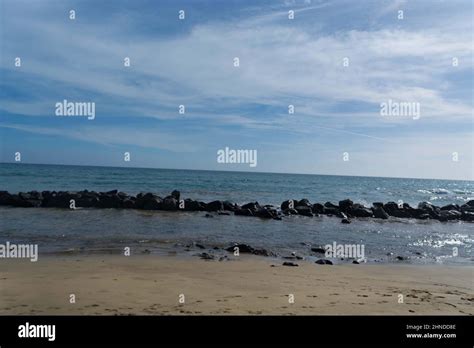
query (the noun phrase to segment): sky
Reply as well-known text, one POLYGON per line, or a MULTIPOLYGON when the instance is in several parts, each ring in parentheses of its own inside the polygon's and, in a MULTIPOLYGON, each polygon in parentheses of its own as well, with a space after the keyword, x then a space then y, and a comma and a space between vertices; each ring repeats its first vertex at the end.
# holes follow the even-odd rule
POLYGON ((456 0, 378 1, 333 0, 239 1, 226 0, 150 1, 0 0, 0 162, 15 162, 15 153, 21 153, 21 163, 61 164, 324 174, 474 180, 473 47, 473 1, 456 0), (227 148, 257 150, 258 166, 217 162, 217 151, 227 148), (56 116, 56 102, 95 102, 95 118, 56 116), (416 103, 420 108, 420 115, 381 115, 381 103, 416 103), (124 57, 130 57, 130 66, 124 66, 124 57), (185 105, 185 114, 179 114, 179 105, 185 105), (179 10, 185 11, 185 19, 179 19, 179 10), (294 105, 294 114, 288 113, 289 105, 294 105), (125 161, 124 152, 130 153, 130 161, 125 161), (15 66, 16 58, 21 58, 21 66, 15 66), (75 19, 70 18, 70 10, 75 10, 75 19), (294 11, 294 19, 289 19, 289 11, 294 11), (236 56, 239 60, 239 67, 234 66, 236 56))

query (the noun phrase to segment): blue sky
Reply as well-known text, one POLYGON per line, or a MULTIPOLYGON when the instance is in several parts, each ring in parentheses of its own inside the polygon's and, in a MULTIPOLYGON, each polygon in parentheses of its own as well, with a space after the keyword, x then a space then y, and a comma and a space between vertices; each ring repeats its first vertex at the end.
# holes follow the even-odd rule
POLYGON ((71 164, 352 175, 461 179, 474 180, 473 75, 473 10, 471 1, 396 1, 309 0, 293 1, 110 1, 25 1, 0 0, 1 37, 0 88, 0 162, 13 162, 15 152, 21 152, 23 163, 71 164), (55 117, 55 104, 64 100, 96 103, 96 118, 55 117), (225 148, 258 150, 258 166, 216 163, 217 150, 225 148), (421 114, 418 120, 408 117, 384 117, 380 115, 380 104, 389 100, 420 103, 421 114), (123 57, 131 57, 131 67, 123 67, 123 57), (123 152, 131 152, 131 162, 123 162, 123 152), (178 20, 178 10, 185 10, 186 20, 178 20), (240 68, 233 67, 233 57, 240 57, 240 68), (69 20, 69 10, 76 10, 76 20, 69 20), (14 67, 15 57, 21 57, 22 67, 14 67), (184 116, 177 113, 180 104, 187 108, 184 116), (295 114, 288 115, 289 104, 295 105, 295 114), (288 20, 289 10, 295 11, 295 19, 288 20), (453 57, 458 58, 459 66, 452 66, 453 57), (343 66, 344 57, 349 58, 349 66, 343 66), (349 153, 349 161, 343 161, 344 152, 349 153), (458 161, 453 161, 453 152, 458 153, 458 161), (403 20, 398 19, 399 10, 403 11, 403 20))

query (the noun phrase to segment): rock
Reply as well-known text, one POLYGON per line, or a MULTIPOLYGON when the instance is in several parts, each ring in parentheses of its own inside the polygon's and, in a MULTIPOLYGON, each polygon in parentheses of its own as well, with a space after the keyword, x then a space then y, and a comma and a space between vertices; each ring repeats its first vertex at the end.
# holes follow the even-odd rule
POLYGON ((287 209, 282 212, 286 215, 298 215, 298 211, 295 209, 287 209))
POLYGON ((295 205, 296 207, 297 200, 287 200, 283 202, 282 202, 280 207, 282 211, 284 211, 288 209, 294 209, 295 205))
MULTIPOLYGON (((77 202, 80 196, 73 192, 61 192, 63 191, 57 192, 53 191, 47 196, 43 199, 41 206, 44 207, 66 208, 69 209, 70 207, 70 200, 73 199, 77 202)), ((96 198, 98 199, 98 194, 96 198)))
POLYGON ((406 260, 408 258, 401 256, 397 256, 396 259, 400 261, 406 260))
POLYGON ((352 263, 353 264, 360 264, 357 260, 353 260, 352 263))
POLYGON ((12 205, 14 200, 13 199, 12 195, 6 191, 0 191, 0 206, 11 205, 12 205))
POLYGON ((168 211, 174 211, 178 209, 178 201, 174 198, 170 196, 168 196, 163 200, 162 205, 162 209, 168 211))
POLYGON ((308 217, 313 217, 312 208, 311 206, 301 206, 299 205, 295 207, 295 209, 298 213, 299 215, 310 216, 308 217))
POLYGON ((431 218, 438 219, 440 215, 440 211, 439 207, 437 207, 427 202, 422 202, 418 204, 418 209, 425 211, 425 213, 429 214, 431 218))
POLYGON ((330 202, 326 202, 324 205, 324 207, 329 208, 334 208, 339 210, 339 206, 337 206, 333 204, 330 202))
POLYGON ((324 247, 312 247, 311 250, 312 252, 325 254, 326 250, 324 247))
POLYGON ((180 191, 176 190, 173 190, 171 194, 171 198, 172 197, 177 201, 179 202, 180 198, 180 191))
POLYGON ((256 211, 254 215, 261 218, 268 218, 272 219, 277 217, 277 211, 275 210, 261 208, 257 211, 256 211))
POLYGON ((344 217, 341 221, 341 223, 346 224, 350 224, 351 222, 349 219, 345 218, 344 217))
POLYGON ((246 244, 236 244, 234 245, 229 247, 225 249, 226 251, 234 253, 236 246, 238 249, 240 254, 241 253, 248 253, 256 255, 265 256, 274 256, 274 254, 264 249, 256 249, 246 244))
POLYGON ((312 212, 315 214, 323 214, 324 210, 324 206, 323 205, 319 203, 316 203, 312 205, 312 212))
POLYGON ((201 211, 201 207, 198 201, 195 201, 190 199, 186 199, 184 202, 184 210, 187 211, 201 211))
POLYGON ((462 217, 462 213, 456 210, 441 210, 438 219, 440 221, 447 221, 460 219, 462 217))
POLYGON ((296 202, 295 206, 302 206, 311 208, 312 206, 312 205, 309 201, 308 199, 303 199, 301 200, 297 202, 296 202))
POLYGON ((242 206, 241 209, 249 209, 253 212, 255 212, 261 208, 258 202, 253 202, 249 203, 248 203, 242 206))
POLYGON ((213 201, 207 204, 206 207, 207 211, 219 211, 224 210, 224 206, 222 201, 216 200, 217 201, 213 201))
POLYGON ((295 263, 291 262, 283 262, 282 266, 283 264, 283 266, 298 267, 299 265, 295 263))
POLYGON ((239 253, 253 253, 253 252, 255 249, 249 245, 245 244, 236 244, 225 249, 225 250, 229 252, 234 252, 236 247, 239 249, 239 253))
POLYGON ((409 218, 412 216, 411 215, 403 206, 401 207, 400 208, 398 204, 394 202, 387 202, 383 207, 384 210, 388 215, 401 218, 409 218))
POLYGON ((135 202, 135 209, 154 210, 158 210, 162 209, 162 198, 152 193, 141 193, 137 195, 135 202))
POLYGON ((460 211, 460 209, 459 205, 455 204, 448 204, 448 205, 441 207, 440 210, 453 210, 460 211))
POLYGON ((213 260, 216 258, 212 255, 204 252, 200 254, 199 253, 200 258, 206 260, 213 260))
POLYGON ((369 208, 367 208, 362 205, 358 204, 354 204, 353 206, 349 208, 349 211, 348 211, 351 216, 358 217, 372 217, 373 215, 373 213, 371 209, 369 208))
POLYGON ((328 215, 334 215, 336 216, 341 217, 341 214, 338 208, 328 207, 325 206, 323 212, 323 214, 328 215))
POLYGON ((379 202, 375 202, 372 204, 374 208, 383 208, 384 204, 385 203, 379 202))
POLYGON ((230 212, 224 211, 220 211, 219 210, 218 215, 223 215, 230 216, 231 215, 230 212))
POLYGON ((249 209, 238 209, 234 211, 234 215, 249 216, 253 216, 253 212, 249 209))
MULTIPOLYGON (((123 208, 130 209, 134 209, 135 207, 135 199, 129 198, 124 200, 123 199, 122 206, 123 208)), ((94 204, 90 200, 88 204, 94 204)))
POLYGON ((317 264, 324 265, 333 265, 333 264, 330 260, 324 259, 320 259, 314 262, 317 264))
POLYGON ((213 215, 209 214, 206 213, 204 217, 209 218, 213 218, 213 215))
POLYGON ((117 192, 114 192, 117 190, 113 190, 106 193, 100 193, 98 199, 100 200, 95 205, 99 208, 121 208, 122 206, 122 199, 118 196, 117 192))
POLYGON ((466 205, 471 206, 469 207, 474 207, 474 200, 471 200, 467 202, 466 205))
POLYGON ((344 199, 346 200, 339 201, 339 209, 344 212, 348 212, 352 207, 353 205, 353 201, 349 199, 344 199))
POLYGON ((375 207, 375 205, 372 209, 373 214, 374 218, 384 219, 388 219, 389 217, 389 216, 385 211, 382 206, 379 206, 375 207))
POLYGON ((205 246, 199 243, 194 243, 194 246, 200 249, 205 249, 205 246))
POLYGON ((234 211, 241 208, 235 203, 227 200, 223 202, 223 210, 230 211, 234 211))
POLYGON ((474 221, 474 214, 473 212, 469 212, 465 211, 462 213, 461 220, 465 221, 469 221, 470 222, 474 221))

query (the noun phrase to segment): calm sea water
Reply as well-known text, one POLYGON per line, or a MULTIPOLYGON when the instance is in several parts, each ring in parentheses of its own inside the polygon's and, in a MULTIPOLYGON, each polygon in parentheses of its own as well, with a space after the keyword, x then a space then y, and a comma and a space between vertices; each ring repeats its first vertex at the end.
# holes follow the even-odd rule
MULTIPOLYGON (((366 257, 371 261, 395 262, 394 255, 408 257, 410 262, 472 264, 472 247, 474 243, 474 224, 459 222, 442 223, 434 221, 398 220, 393 221, 367 220, 355 220, 349 225, 342 225, 338 218, 324 217, 313 218, 301 217, 290 217, 280 221, 270 221, 236 216, 216 216, 211 219, 203 217, 203 213, 182 212, 178 213, 107 209, 103 210, 86 209, 73 211, 57 209, 29 209, 1 207, 0 212, 0 241, 38 243, 42 251, 55 252, 69 250, 83 251, 102 250, 118 251, 125 246, 133 246, 137 251, 166 252, 180 245, 199 241, 210 248, 227 246, 232 242, 241 242, 273 250, 283 256, 293 251, 308 256, 309 245, 342 244, 364 244, 366 257), (453 247, 458 249, 458 256, 453 256, 453 247)), ((240 203, 255 202, 279 205, 285 199, 307 198, 312 202, 338 201, 347 198, 368 205, 374 202, 403 201, 415 206, 419 201, 429 201, 435 204, 462 203, 474 198, 474 182, 437 180, 255 173, 124 168, 13 164, 0 164, 0 189, 12 192, 35 190, 87 190, 104 191, 115 189, 133 194, 143 191, 155 192, 163 196, 175 189, 179 189, 184 197, 203 200, 228 199, 240 203)))

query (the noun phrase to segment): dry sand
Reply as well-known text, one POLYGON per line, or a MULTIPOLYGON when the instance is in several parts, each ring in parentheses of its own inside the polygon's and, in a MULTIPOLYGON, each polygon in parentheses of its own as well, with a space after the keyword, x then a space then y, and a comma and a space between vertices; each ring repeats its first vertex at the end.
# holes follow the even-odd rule
POLYGON ((147 314, 153 315, 190 314, 299 314, 303 315, 358 314, 416 314, 453 315, 474 314, 474 267, 395 265, 317 265, 313 263, 299 261, 299 267, 281 266, 282 261, 257 257, 242 257, 238 260, 221 262, 153 255, 129 256, 108 255, 104 256, 68 256, 42 257, 36 264, 26 260, 0 259, 0 315, 15 314, 102 314, 106 315, 147 314), (76 304, 70 304, 70 294, 76 294, 76 304), (180 294, 184 294, 185 304, 178 303, 180 294), (289 294, 294 294, 294 303, 289 303, 289 294), (404 296, 404 303, 398 303, 400 293, 404 296))

